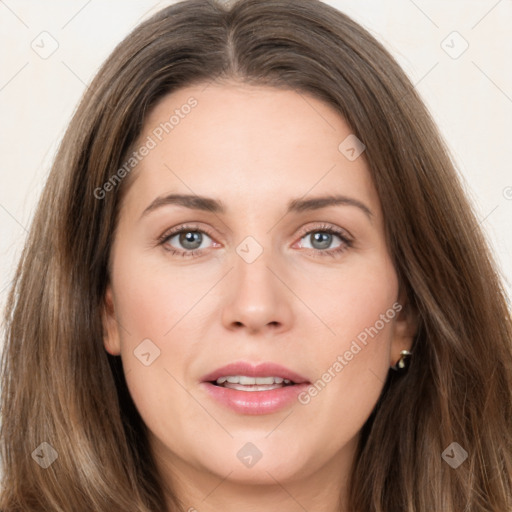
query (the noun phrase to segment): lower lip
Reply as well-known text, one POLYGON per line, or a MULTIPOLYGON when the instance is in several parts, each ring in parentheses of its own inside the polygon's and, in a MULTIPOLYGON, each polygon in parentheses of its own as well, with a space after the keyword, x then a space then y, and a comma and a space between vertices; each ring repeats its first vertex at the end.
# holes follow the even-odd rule
POLYGON ((240 414, 259 415, 274 413, 287 407, 297 400, 297 395, 308 387, 309 383, 296 384, 270 390, 262 391, 244 391, 227 388, 215 385, 209 382, 200 383, 213 399, 225 406, 240 414))

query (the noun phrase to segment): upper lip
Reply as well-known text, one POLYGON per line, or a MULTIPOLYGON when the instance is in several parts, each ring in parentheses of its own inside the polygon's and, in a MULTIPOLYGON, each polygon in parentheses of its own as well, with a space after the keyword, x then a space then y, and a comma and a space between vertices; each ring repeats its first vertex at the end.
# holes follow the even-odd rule
POLYGON ((257 364, 252 364, 248 362, 240 361, 225 365, 202 377, 202 382, 214 382, 219 378, 225 376, 232 376, 269 377, 281 377, 289 380, 296 384, 309 382, 305 377, 281 365, 271 362, 264 362, 257 364))

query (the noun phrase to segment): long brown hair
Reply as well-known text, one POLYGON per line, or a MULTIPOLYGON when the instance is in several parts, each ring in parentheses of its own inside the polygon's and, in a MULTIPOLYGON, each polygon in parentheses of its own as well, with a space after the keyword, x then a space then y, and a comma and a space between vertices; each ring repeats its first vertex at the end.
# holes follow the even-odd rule
MULTIPOLYGON (((151 108, 166 94, 184 86, 225 79, 310 93, 335 108, 366 146, 365 156, 383 208, 387 241, 401 285, 407 290, 408 303, 417 311, 420 324, 412 349, 414 355, 407 375, 390 374, 375 409, 364 426, 350 484, 350 510, 356 512, 512 511, 512 327, 501 279, 474 212, 460 184, 448 152, 430 116, 410 81, 386 50, 369 33, 344 14, 317 0, 240 0, 229 7, 210 0, 188 0, 167 7, 136 28, 112 53, 86 92, 65 135, 38 206, 15 276, 6 311, 6 336, 2 359, 1 446, 3 477, 0 507, 4 512, 27 511, 161 512, 167 510, 164 490, 147 445, 145 427, 127 391, 120 360, 104 351, 101 319, 111 245, 126 179, 99 200, 97 191, 121 168, 151 108), (468 453, 468 458, 454 470, 441 455, 454 441, 468 453), (35 463, 37 457, 48 462, 46 469, 35 463)), ((172 510, 182 510, 176 497, 172 510)))

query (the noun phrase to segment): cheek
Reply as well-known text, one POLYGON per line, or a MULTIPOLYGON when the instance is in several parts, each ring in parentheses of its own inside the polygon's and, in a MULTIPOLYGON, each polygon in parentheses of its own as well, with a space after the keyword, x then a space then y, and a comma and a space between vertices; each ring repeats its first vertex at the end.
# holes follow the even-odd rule
POLYGON ((395 271, 389 259, 384 255, 376 254, 374 258, 362 259, 356 264, 342 268, 336 273, 332 272, 327 279, 318 279, 318 285, 313 287, 310 283, 303 287, 302 294, 311 310, 322 320, 325 328, 321 336, 314 337, 316 343, 326 343, 319 355, 324 354, 332 357, 333 353, 348 350, 352 340, 358 339, 363 342, 367 339, 379 339, 380 343, 374 345, 373 350, 378 352, 382 347, 388 345, 384 340, 390 337, 392 322, 396 315, 394 305, 398 295, 398 282, 395 271))
POLYGON ((304 407, 311 407, 311 414, 319 419, 318 423, 332 430, 338 429, 340 424, 344 424, 343 435, 355 435, 366 420, 377 402, 389 370, 391 343, 397 311, 398 283, 394 269, 387 258, 376 259, 373 266, 366 261, 364 267, 353 266, 346 273, 340 272, 339 278, 331 280, 328 286, 319 287, 308 295, 309 303, 327 325, 321 337, 317 335, 306 349, 310 360, 315 367, 316 380, 306 393, 299 400, 304 407))
MULTIPOLYGON (((117 292, 117 313, 133 340, 147 338, 164 339, 174 328, 195 306, 212 285, 215 276, 195 271, 190 267, 182 267, 166 263, 152 264, 151 261, 137 264, 137 258, 123 260, 120 258, 114 285, 117 292)), ((141 256, 140 261, 145 261, 141 256)))
MULTIPOLYGON (((198 407, 183 387, 185 372, 197 354, 197 343, 191 334, 194 323, 194 307, 215 281, 204 274, 164 264, 155 265, 146 260, 144 265, 138 262, 144 261, 142 257, 128 258, 129 250, 117 252, 120 256, 115 262, 115 273, 113 279, 116 301, 116 314, 120 324, 121 354, 126 381, 130 394, 139 413, 151 431, 164 433, 167 439, 182 439, 185 435, 181 426, 197 422, 198 407)), ((180 446, 174 446, 177 452, 180 446)))

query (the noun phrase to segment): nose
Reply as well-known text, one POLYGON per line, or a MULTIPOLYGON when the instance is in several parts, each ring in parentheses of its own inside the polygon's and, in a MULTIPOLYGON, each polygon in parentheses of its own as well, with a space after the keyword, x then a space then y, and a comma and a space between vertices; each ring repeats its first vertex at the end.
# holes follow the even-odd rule
POLYGON ((282 332, 289 329, 293 320, 292 307, 293 294, 286 285, 286 273, 277 261, 272 261, 270 252, 266 249, 255 261, 249 262, 235 253, 234 268, 229 274, 226 284, 222 315, 222 324, 229 330, 245 330, 249 333, 254 334, 260 332, 271 331, 275 333, 282 332))

